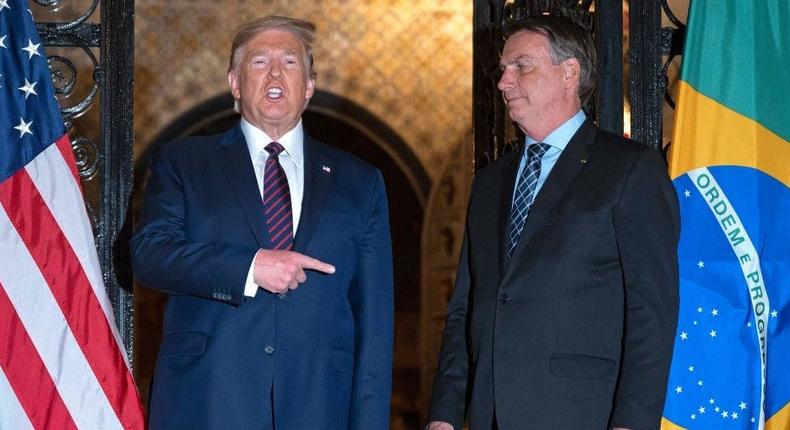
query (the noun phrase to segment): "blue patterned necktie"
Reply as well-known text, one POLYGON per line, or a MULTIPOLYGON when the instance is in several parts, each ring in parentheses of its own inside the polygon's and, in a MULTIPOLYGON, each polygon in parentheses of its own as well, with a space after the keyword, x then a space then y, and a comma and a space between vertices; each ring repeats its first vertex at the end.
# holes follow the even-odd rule
POLYGON ((534 143, 527 148, 527 156, 526 165, 519 177, 514 196, 511 212, 511 218, 508 237, 506 262, 509 262, 513 252, 518 242, 531 206, 535 198, 538 179, 540 176, 542 157, 550 146, 544 143, 534 143))
POLYGON ((293 243, 293 224, 290 191, 287 178, 278 158, 279 154, 284 150, 283 146, 277 142, 272 142, 264 148, 269 153, 264 170, 264 185, 263 202, 265 217, 273 250, 290 250, 293 243))

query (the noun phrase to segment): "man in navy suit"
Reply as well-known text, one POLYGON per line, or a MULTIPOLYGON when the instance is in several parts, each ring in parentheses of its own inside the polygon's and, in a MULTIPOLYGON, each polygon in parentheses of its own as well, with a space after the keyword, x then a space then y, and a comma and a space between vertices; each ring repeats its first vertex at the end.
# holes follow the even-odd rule
POLYGON ((526 135, 523 149, 506 154, 476 175, 470 198, 465 235, 454 292, 450 302, 429 414, 430 430, 460 430, 467 417, 470 430, 560 429, 564 430, 659 429, 678 313, 678 285, 677 250, 679 227, 677 199, 660 152, 598 129, 580 108, 593 94, 595 79, 595 53, 589 33, 568 19, 539 15, 516 25, 507 39, 500 60, 501 77, 499 84, 511 118, 526 135))
POLYGON ((393 328, 392 260, 386 199, 381 172, 354 157, 312 139, 302 130, 301 115, 315 90, 311 48, 315 27, 310 22, 272 15, 241 26, 234 38, 228 80, 242 118, 237 126, 218 136, 188 138, 165 145, 153 157, 142 215, 131 245, 134 271, 139 282, 170 294, 164 316, 164 333, 153 381, 149 418, 150 429, 388 429, 389 422, 393 328))

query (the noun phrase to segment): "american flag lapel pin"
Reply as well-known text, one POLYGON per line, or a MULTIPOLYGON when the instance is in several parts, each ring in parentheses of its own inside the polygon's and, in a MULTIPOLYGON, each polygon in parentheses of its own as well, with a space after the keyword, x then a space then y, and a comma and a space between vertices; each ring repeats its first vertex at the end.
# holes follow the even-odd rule
POLYGON ((322 170, 326 173, 331 173, 331 169, 330 167, 326 165, 322 165, 322 170))

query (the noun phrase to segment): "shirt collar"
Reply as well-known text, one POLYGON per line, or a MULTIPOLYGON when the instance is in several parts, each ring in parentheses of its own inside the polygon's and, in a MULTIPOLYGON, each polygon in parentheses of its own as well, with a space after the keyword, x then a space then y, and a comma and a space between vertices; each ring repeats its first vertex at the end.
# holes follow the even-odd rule
MULTIPOLYGON (((252 159, 255 160, 261 157, 265 160, 268 155, 266 155, 265 147, 273 141, 266 133, 253 125, 242 117, 240 121, 240 126, 246 141, 252 159)), ((302 166, 304 155, 304 132, 301 118, 296 126, 284 134, 277 142, 281 144, 284 148, 284 152, 290 157, 297 166, 302 166)))
MULTIPOLYGON (((579 110, 576 114, 550 133, 542 142, 545 143, 561 151, 565 149, 570 140, 586 119, 586 116, 583 110, 579 110)), ((527 146, 537 142, 533 139, 527 136, 526 141, 527 146)))

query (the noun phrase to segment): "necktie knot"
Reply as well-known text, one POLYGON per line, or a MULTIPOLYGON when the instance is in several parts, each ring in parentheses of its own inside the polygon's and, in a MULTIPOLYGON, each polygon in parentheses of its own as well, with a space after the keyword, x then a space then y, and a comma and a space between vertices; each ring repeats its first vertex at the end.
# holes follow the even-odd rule
POLYGON ((280 153, 284 151, 284 147, 282 145, 275 141, 276 142, 272 142, 265 147, 265 150, 271 155, 269 156, 278 157, 280 153))
POLYGON ((541 159, 545 153, 551 146, 545 143, 538 142, 530 145, 527 149, 527 161, 537 159, 541 159))

